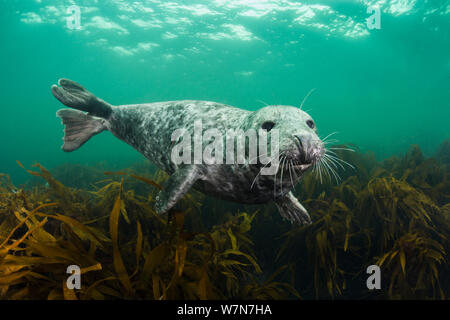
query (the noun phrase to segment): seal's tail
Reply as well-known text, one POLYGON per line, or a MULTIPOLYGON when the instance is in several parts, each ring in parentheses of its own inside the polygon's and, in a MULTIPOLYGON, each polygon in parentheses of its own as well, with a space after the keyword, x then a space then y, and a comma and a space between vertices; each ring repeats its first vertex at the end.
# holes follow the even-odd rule
POLYGON ((64 143, 62 149, 67 152, 73 151, 79 148, 93 136, 107 129, 105 124, 106 120, 86 114, 78 110, 66 109, 59 109, 56 115, 61 118, 62 122, 65 126, 64 132, 65 134, 63 139, 64 143))
POLYGON ((69 107, 79 110, 88 112, 91 115, 107 119, 112 114, 112 106, 106 102, 100 99, 88 91, 79 84, 71 80, 65 79, 60 79, 57 83, 61 86, 53 85, 51 88, 53 94, 60 102, 69 107))
POLYGON ((52 87, 52 93, 57 99, 65 105, 78 110, 62 109, 57 112, 57 116, 61 118, 62 122, 65 126, 64 144, 62 148, 65 152, 70 152, 79 148, 93 136, 107 129, 106 122, 112 112, 112 107, 110 105, 89 92, 80 85, 70 80, 64 79, 60 79, 58 83, 61 87, 54 85, 52 87), (89 112, 87 114, 81 111, 89 112))

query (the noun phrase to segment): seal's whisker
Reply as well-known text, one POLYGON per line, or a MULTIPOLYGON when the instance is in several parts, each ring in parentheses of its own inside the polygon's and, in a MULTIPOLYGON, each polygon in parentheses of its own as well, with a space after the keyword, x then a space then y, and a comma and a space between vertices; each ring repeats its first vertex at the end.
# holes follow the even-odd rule
MULTIPOLYGON (((255 177, 251 185, 250 189, 252 189, 254 184, 264 168, 274 160, 278 155, 274 155, 267 164, 266 164, 260 169, 258 173, 255 177)), ((277 170, 278 172, 278 167, 277 170)))
POLYGON ((339 155, 335 152, 331 150, 327 149, 326 151, 325 149, 325 155, 335 157, 333 158, 338 158, 341 160, 343 160, 339 158, 339 155))
MULTIPOLYGON (((285 158, 286 151, 279 154, 279 158, 277 170, 275 174, 274 185, 274 196, 276 196, 277 177, 280 170, 280 163, 282 163, 285 158)), ((283 173, 282 171, 284 170, 281 170, 281 177, 283 173)), ((274 158, 273 157, 271 161, 273 161, 274 158)))
POLYGON ((257 99, 256 101, 262 103, 266 106, 270 105, 269 104, 262 100, 257 99))
POLYGON ((330 180, 330 182, 332 181, 332 177, 331 176, 333 172, 332 173, 332 168, 330 166, 327 158, 323 157, 322 156, 322 161, 323 167, 328 176, 330 180))
POLYGON ((339 180, 342 180, 340 176, 336 170, 338 169, 338 164, 341 168, 343 166, 333 161, 329 158, 326 158, 326 162, 330 167, 330 169, 335 176, 337 175, 339 178, 339 180))
POLYGON ((285 166, 287 156, 284 156, 281 160, 281 166, 280 183, 280 191, 282 195, 283 193, 283 182, 284 168, 284 164, 285 166))
POLYGON ((343 170, 345 170, 344 166, 339 162, 335 160, 332 158, 331 157, 329 154, 325 154, 324 157, 325 157, 337 168, 336 164, 340 166, 343 170))
POLYGON ((305 103, 307 99, 316 89, 317 88, 314 88, 310 90, 304 98, 299 108, 300 109, 302 108, 304 103, 305 103))
POLYGON ((321 178, 320 176, 321 182, 322 183, 324 182, 322 182, 323 180, 325 175, 324 172, 325 168, 323 164, 323 161, 322 158, 319 164, 320 166, 320 170, 321 178))
POLYGON ((331 147, 328 149, 335 150, 343 150, 348 151, 355 152, 355 150, 350 148, 345 148, 335 147, 331 147))
POLYGON ((332 168, 330 168, 333 173, 336 178, 337 176, 337 185, 341 180, 342 182, 342 179, 338 172, 334 169, 332 168))
POLYGON ((319 165, 320 165, 319 163, 315 163, 314 166, 313 170, 315 170, 316 178, 319 178, 319 165))
POLYGON ((263 156, 267 156, 268 152, 264 154, 263 154, 248 160, 249 165, 250 163, 250 162, 256 159, 258 159, 263 156))
POLYGON ((336 155, 337 157, 337 153, 333 151, 329 148, 327 149, 325 149, 325 154, 329 154, 336 155))
POLYGON ((324 158, 322 158, 321 164, 324 171, 324 174, 325 172, 324 177, 325 175, 325 174, 329 177, 329 178, 331 182, 331 176, 327 167, 325 164, 324 158))
POLYGON ((312 171, 315 175, 316 178, 318 178, 318 171, 317 167, 318 169, 317 163, 314 163, 313 166, 312 171))
POLYGON ((325 154, 324 156, 329 163, 332 164, 333 167, 337 169, 338 169, 338 166, 342 168, 343 168, 341 164, 340 163, 335 161, 334 159, 330 158, 330 155, 329 154, 325 154))
POLYGON ((283 181, 284 167, 286 159, 286 157, 285 155, 282 161, 281 176, 280 184, 281 194, 283 193, 283 181))
POLYGON ((332 139, 325 141, 320 140, 322 139, 311 139, 311 142, 316 142, 321 143, 325 145, 331 144, 335 144, 339 142, 340 141, 336 139, 332 139))
POLYGON ((292 161, 289 161, 288 165, 290 178, 292 186, 294 187, 294 191, 295 189, 295 185, 292 178, 292 171, 291 173, 292 167, 291 169, 292 165, 292 161))
POLYGON ((329 164, 330 164, 336 169, 335 172, 336 172, 339 177, 340 177, 337 171, 336 170, 338 170, 339 169, 338 166, 344 170, 345 170, 345 166, 344 168, 343 165, 339 162, 329 157, 328 156, 330 155, 327 155, 327 160, 329 164))
POLYGON ((330 158, 327 158, 328 163, 331 164, 337 171, 340 168, 345 171, 345 167, 342 166, 342 164, 330 158))
POLYGON ((337 157, 337 153, 330 148, 328 148, 325 150, 325 154, 329 154, 336 155, 337 157))
POLYGON ((275 172, 274 183, 274 189, 273 193, 274 191, 274 195, 276 198, 276 191, 277 177, 279 170, 278 171, 279 167, 278 166, 276 173, 275 172))
MULTIPOLYGON (((310 139, 313 141, 322 142, 326 142, 328 143, 334 141, 334 142, 338 142, 340 140, 335 138, 329 139, 329 138, 325 140, 324 140, 319 137, 316 139, 310 139)), ((332 134, 336 134, 335 133, 331 133, 329 136, 331 137, 332 134)))
MULTIPOLYGON (((282 169, 278 171, 280 171, 280 180, 282 185, 283 170, 283 163, 284 157, 281 157, 280 160, 279 169, 282 169)), ((282 191, 282 186, 281 184, 280 187, 280 191, 282 191)), ((275 185, 276 187, 276 184, 275 185)))
POLYGON ((321 184, 322 182, 322 174, 323 176, 324 177, 325 177, 325 173, 327 173, 329 176, 327 169, 326 171, 326 166, 325 168, 323 161, 323 157, 320 162, 320 167, 321 171, 320 169, 321 175, 321 184))
POLYGON ((298 174, 297 173, 297 169, 295 168, 295 164, 298 164, 297 160, 293 160, 295 161, 291 161, 292 167, 296 180, 300 179, 299 178, 298 174))
POLYGON ((355 167, 346 161, 339 158, 335 156, 328 154, 326 154, 326 156, 335 160, 342 163, 347 165, 352 168, 355 169, 355 167))
POLYGON ((294 174, 297 181, 299 179, 299 175, 298 177, 294 164, 293 160, 292 162, 291 160, 292 169, 294 170, 291 170, 295 173, 294 174))
POLYGON ((322 183, 322 176, 321 165, 321 161, 320 159, 318 163, 317 161, 317 166, 316 163, 314 164, 316 171, 316 177, 317 175, 320 179, 321 185, 322 183))
POLYGON ((321 140, 324 142, 325 141, 330 137, 334 135, 340 133, 336 131, 336 132, 331 133, 321 140))
POLYGON ((334 156, 328 154, 327 157, 328 160, 331 161, 338 163, 342 168, 343 170, 347 169, 340 164, 346 165, 355 170, 355 167, 349 163, 344 160, 341 159, 334 156))
POLYGON ((329 139, 331 140, 323 141, 321 142, 326 145, 329 144, 335 144, 339 142, 339 140, 335 139, 329 139))
MULTIPOLYGON (((327 158, 323 158, 324 160, 324 164, 329 172, 333 175, 335 179, 337 184, 339 183, 340 179, 340 178, 337 174, 335 170, 333 169, 329 163, 327 158)), ((330 181, 331 179, 331 175, 329 175, 330 177, 330 181)))
POLYGON ((293 187, 294 185, 294 181, 292 179, 291 164, 290 160, 288 163, 289 177, 291 179, 291 183, 293 187))

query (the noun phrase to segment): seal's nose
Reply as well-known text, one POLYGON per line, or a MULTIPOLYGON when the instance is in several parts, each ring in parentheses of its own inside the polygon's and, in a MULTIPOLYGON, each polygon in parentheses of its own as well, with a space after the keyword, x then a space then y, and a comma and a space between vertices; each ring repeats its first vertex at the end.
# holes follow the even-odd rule
POLYGON ((296 144, 298 148, 300 155, 300 159, 299 159, 301 163, 312 163, 317 161, 323 156, 325 149, 324 151, 323 143, 318 139, 314 139, 311 135, 307 134, 302 135, 302 134, 295 135, 296 140, 296 144))

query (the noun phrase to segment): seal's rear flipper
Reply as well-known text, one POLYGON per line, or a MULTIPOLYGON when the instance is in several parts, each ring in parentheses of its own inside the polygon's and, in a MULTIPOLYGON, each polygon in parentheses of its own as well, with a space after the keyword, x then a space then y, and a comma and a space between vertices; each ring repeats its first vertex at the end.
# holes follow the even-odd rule
POLYGON ((89 112, 89 114, 95 116, 104 118, 108 118, 112 112, 112 108, 111 105, 102 100, 98 98, 87 90, 77 83, 71 80, 65 79, 60 79, 57 83, 61 86, 59 87, 54 84, 51 88, 53 94, 60 102, 69 107, 79 110, 89 112))
POLYGON ((67 109, 62 109, 57 112, 57 116, 61 118, 62 122, 65 126, 64 144, 62 148, 64 151, 69 152, 73 151, 79 148, 93 136, 105 130, 106 126, 105 124, 106 120, 89 115, 77 110, 67 109))
POLYGON ((301 204, 298 200, 290 191, 289 193, 280 199, 274 202, 277 206, 282 217, 288 220, 292 223, 300 224, 311 224, 311 219, 307 211, 301 204))
POLYGON ((156 198, 156 202, 155 206, 157 213, 161 214, 166 212, 172 208, 189 190, 193 185, 200 177, 198 168, 194 165, 189 165, 183 168, 179 168, 171 175, 162 191, 161 190, 156 198))

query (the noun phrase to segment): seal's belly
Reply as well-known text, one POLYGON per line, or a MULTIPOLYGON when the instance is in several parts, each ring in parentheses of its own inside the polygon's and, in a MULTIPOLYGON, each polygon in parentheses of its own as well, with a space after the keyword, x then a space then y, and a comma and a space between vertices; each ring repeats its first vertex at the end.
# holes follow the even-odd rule
POLYGON ((194 188, 208 195, 214 196, 222 199, 229 200, 241 203, 252 204, 257 204, 266 203, 274 200, 274 191, 273 184, 269 181, 260 180, 252 186, 254 179, 258 172, 253 171, 241 166, 227 165, 215 165, 213 166, 205 166, 205 175, 203 179, 196 182, 194 188))

